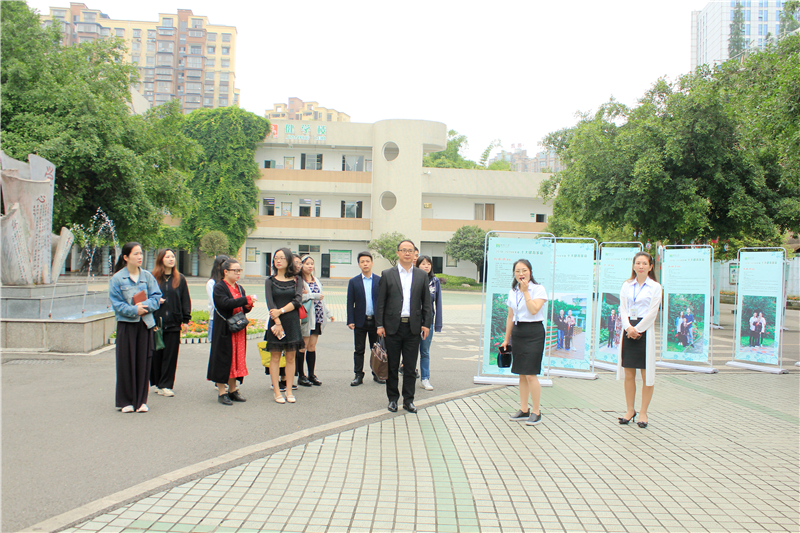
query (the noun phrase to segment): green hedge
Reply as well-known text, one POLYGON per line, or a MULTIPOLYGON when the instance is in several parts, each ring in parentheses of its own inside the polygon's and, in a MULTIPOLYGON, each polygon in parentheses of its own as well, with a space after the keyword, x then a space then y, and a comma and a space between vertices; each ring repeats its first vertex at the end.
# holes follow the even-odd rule
POLYGON ((437 274, 437 277, 441 280, 443 287, 461 287, 462 284, 468 284, 473 287, 481 287, 480 283, 474 279, 462 276, 455 276, 443 274, 437 274))

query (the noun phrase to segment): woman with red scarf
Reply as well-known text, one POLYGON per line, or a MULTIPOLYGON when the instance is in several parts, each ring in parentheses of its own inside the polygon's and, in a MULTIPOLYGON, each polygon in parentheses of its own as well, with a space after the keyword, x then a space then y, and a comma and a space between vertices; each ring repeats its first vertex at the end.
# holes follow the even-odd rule
POLYGON ((239 391, 238 386, 248 374, 246 363, 246 328, 232 334, 226 320, 239 312, 251 312, 256 296, 247 296, 243 288, 237 283, 242 271, 240 264, 233 258, 222 264, 223 282, 215 284, 213 292, 215 311, 222 320, 215 320, 212 336, 212 343, 207 378, 216 383, 218 390, 218 402, 230 406, 234 402, 242 402, 246 401, 239 391))

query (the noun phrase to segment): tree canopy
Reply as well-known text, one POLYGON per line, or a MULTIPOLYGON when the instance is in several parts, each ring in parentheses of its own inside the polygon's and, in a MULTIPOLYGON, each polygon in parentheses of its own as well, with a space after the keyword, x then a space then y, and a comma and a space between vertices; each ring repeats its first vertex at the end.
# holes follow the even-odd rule
POLYGON ((479 163, 465 158, 461 155, 461 151, 468 148, 468 141, 466 136, 460 134, 454 130, 448 130, 448 137, 447 146, 445 150, 428 154, 423 157, 423 167, 446 168, 493 170, 511 170, 510 163, 503 161, 499 161, 489 164, 488 159, 493 149, 502 146, 499 139, 492 141, 483 152, 479 163))
POLYGON ((398 261, 397 250, 398 244, 407 238, 402 233, 396 232, 385 233, 369 242, 368 247, 371 250, 381 257, 382 257, 389 261, 392 266, 396 266, 398 261))
POLYGON ((550 231, 591 227, 604 231, 623 231, 652 241, 685 242, 724 239, 754 239, 764 243, 780 244, 783 233, 800 231, 800 111, 797 81, 800 77, 800 36, 789 36, 740 62, 731 60, 719 68, 701 67, 673 82, 660 78, 632 109, 612 99, 593 114, 584 114, 577 125, 547 135, 544 145, 557 151, 567 167, 543 183, 539 193, 554 200, 550 231))
POLYGON ((177 103, 154 109, 143 116, 132 115, 128 107, 131 83, 138 76, 136 67, 124 62, 124 42, 119 39, 103 39, 68 47, 59 45, 60 34, 56 28, 42 28, 37 15, 23 2, 1 2, 2 17, 2 132, 3 150, 12 157, 23 160, 32 152, 51 161, 57 166, 54 203, 54 225, 55 229, 75 223, 88 225, 99 206, 113 221, 120 240, 137 240, 144 243, 157 242, 165 213, 180 212, 185 206, 184 183, 199 152, 198 147, 180 132, 183 116, 177 103))
POLYGON ((191 237, 193 245, 197 245, 201 237, 212 230, 219 230, 228 237, 231 253, 235 253, 244 243, 251 230, 255 228, 255 210, 258 204, 258 191, 255 181, 260 173, 254 159, 256 144, 263 141, 270 126, 267 119, 232 105, 224 108, 196 110, 187 115, 184 130, 187 136, 196 141, 203 149, 203 153, 193 177, 187 182, 192 198, 191 214, 183 218, 182 226, 191 237))
POLYGON ((479 273, 479 281, 483 281, 483 267, 485 256, 485 240, 487 232, 477 226, 466 225, 457 229, 451 238, 446 244, 445 252, 449 256, 457 259, 471 262, 476 265, 479 273))

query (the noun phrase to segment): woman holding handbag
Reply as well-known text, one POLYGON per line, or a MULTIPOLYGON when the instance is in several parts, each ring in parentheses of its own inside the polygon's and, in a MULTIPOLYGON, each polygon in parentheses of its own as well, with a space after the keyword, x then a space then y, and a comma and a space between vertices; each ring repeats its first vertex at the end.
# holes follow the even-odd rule
POLYGON ((307 255, 301 258, 303 287, 302 301, 306 315, 305 320, 301 319, 301 328, 306 351, 299 351, 299 375, 298 384, 305 386, 321 386, 322 382, 315 376, 316 347, 318 339, 324 328, 326 319, 335 320, 324 302, 324 295, 321 283, 314 275, 314 260, 307 255), (306 377, 304 370, 304 358, 308 369, 308 376, 306 377))
POLYGON ((157 394, 168 397, 174 397, 173 390, 177 365, 181 331, 183 324, 188 324, 191 319, 191 301, 185 277, 176 268, 176 255, 172 249, 163 249, 158 253, 152 273, 159 285, 162 295, 159 308, 154 314, 157 326, 160 330, 163 340, 163 348, 154 350, 151 368, 150 384, 157 387, 157 394))
POLYGON ((280 248, 273 255, 272 276, 268 277, 265 284, 265 294, 270 316, 265 334, 266 348, 270 355, 270 377, 272 381, 275 402, 281 404, 297 402, 290 387, 286 386, 286 398, 281 394, 279 380, 280 355, 284 352, 286 361, 285 372, 287 378, 295 375, 295 353, 304 346, 300 325, 300 321, 298 309, 301 305, 303 285, 295 270, 291 252, 288 248, 280 248))
POLYGON ((232 326, 232 319, 243 319, 243 314, 251 311, 256 300, 256 296, 247 296, 244 290, 238 283, 242 270, 240 264, 234 259, 228 259, 222 266, 223 280, 215 284, 213 290, 215 321, 213 329, 211 350, 208 368, 207 379, 217 384, 219 403, 229 406, 234 402, 242 402, 246 401, 239 391, 238 386, 248 374, 246 363, 246 327, 239 329, 240 325, 232 326))
POLYGON ((146 403, 148 396, 151 359, 154 345, 152 329, 156 324, 152 313, 159 308, 162 295, 157 282, 151 273, 141 268, 144 256, 141 245, 135 241, 124 244, 114 269, 114 275, 109 282, 109 295, 117 321, 116 342, 116 407, 124 413, 147 412, 149 409, 146 403))

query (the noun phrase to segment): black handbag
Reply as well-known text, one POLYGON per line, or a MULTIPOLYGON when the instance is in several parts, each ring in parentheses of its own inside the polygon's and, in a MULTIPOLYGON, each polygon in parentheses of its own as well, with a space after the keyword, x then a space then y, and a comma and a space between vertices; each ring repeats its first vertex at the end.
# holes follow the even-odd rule
MULTIPOLYGON (((240 312, 235 314, 229 318, 222 316, 215 308, 215 312, 222 318, 227 322, 229 329, 231 333, 235 333, 241 331, 245 329, 249 323, 249 321, 246 317, 244 312, 240 312)), ((241 288, 239 288, 240 292, 241 294, 241 288)))
POLYGON ((512 355, 511 345, 507 345, 506 351, 505 349, 504 351, 501 345, 498 352, 497 361, 497 366, 500 368, 510 368, 512 363, 513 356, 512 355))

